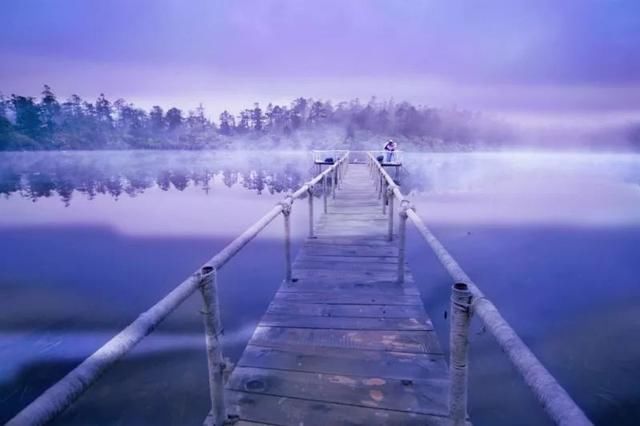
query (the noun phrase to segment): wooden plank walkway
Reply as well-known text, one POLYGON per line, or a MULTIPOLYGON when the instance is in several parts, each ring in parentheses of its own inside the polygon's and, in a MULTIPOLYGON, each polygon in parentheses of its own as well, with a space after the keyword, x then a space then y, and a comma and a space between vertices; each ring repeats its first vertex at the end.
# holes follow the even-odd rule
POLYGON ((342 187, 329 205, 329 213, 321 217, 316 228, 316 238, 306 241, 294 264, 292 283, 283 283, 262 319, 226 385, 227 410, 244 424, 311 425, 363 424, 446 425, 448 376, 446 363, 430 320, 426 314, 410 271, 402 285, 396 283, 398 255, 396 244, 385 240, 387 223, 366 165, 349 165, 342 187))

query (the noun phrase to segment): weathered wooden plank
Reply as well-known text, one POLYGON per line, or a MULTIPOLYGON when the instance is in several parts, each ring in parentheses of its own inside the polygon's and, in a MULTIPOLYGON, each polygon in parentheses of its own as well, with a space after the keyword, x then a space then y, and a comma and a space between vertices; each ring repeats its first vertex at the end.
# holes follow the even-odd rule
POLYGON ((296 260, 302 263, 306 262, 345 263, 350 263, 367 264, 371 263, 378 264, 390 264, 397 265, 398 261, 398 256, 339 256, 317 255, 311 255, 301 252, 298 256, 296 260))
POLYGON ((319 260, 297 259, 292 266, 298 270, 318 270, 341 271, 357 272, 364 271, 374 274, 378 272, 387 272, 397 274, 398 267, 396 263, 368 262, 341 262, 334 260, 319 260))
POLYGON ((303 249, 304 250, 310 247, 312 248, 320 245, 340 248, 345 246, 352 247, 358 247, 393 248, 397 250, 397 247, 393 244, 389 243, 385 238, 377 236, 372 236, 367 238, 357 237, 359 238, 351 237, 337 236, 317 236, 316 238, 307 240, 303 249))
POLYGON ((340 281, 329 279, 299 279, 295 282, 289 283, 283 283, 279 289, 280 292, 316 291, 345 293, 350 292, 355 294, 360 293, 374 295, 420 295, 415 285, 398 285, 397 283, 389 281, 376 281, 373 279, 367 283, 362 280, 352 281, 350 280, 340 281))
POLYGON ((283 314, 296 315, 319 316, 342 317, 383 318, 427 318, 422 305, 408 306, 387 305, 353 304, 332 304, 310 303, 286 302, 278 301, 274 299, 269 306, 267 312, 269 314, 283 314))
POLYGON ((370 238, 376 236, 382 238, 383 236, 382 231, 376 230, 342 230, 338 231, 334 230, 319 230, 315 233, 319 238, 330 237, 340 234, 342 236, 356 238, 370 238))
POLYGON ((320 226, 316 229, 316 234, 318 238, 339 236, 357 238, 365 241, 370 238, 375 237, 382 239, 385 235, 387 225, 385 222, 384 226, 374 226, 373 224, 359 227, 353 226, 351 227, 340 224, 320 226))
POLYGON ((346 348, 368 350, 378 350, 398 352, 442 354, 438 340, 433 331, 390 331, 368 330, 331 330, 298 328, 264 327, 259 325, 256 329, 250 343, 262 346, 284 348, 294 348, 302 346, 346 348))
MULTIPOLYGON (((232 426, 271 426, 274 424, 270 423, 256 422, 252 421, 240 420, 234 420, 232 424, 234 425, 232 426)), ((211 411, 203 423, 204 426, 210 426, 215 424, 211 411)))
POLYGON ((366 407, 371 407, 425 414, 447 415, 446 400, 448 387, 445 379, 424 379, 402 380, 380 377, 373 372, 367 377, 345 375, 319 374, 248 367, 236 367, 233 375, 227 384, 227 388, 238 391, 266 394, 274 396, 299 398, 366 407))
POLYGON ((356 304, 412 306, 422 306, 422 301, 418 295, 404 294, 395 294, 368 292, 346 294, 331 292, 321 292, 317 290, 301 290, 293 292, 282 291, 278 291, 274 298, 275 301, 290 302, 319 303, 324 304, 356 304))
POLYGON ((373 288, 377 283, 381 286, 393 285, 399 288, 410 288, 415 287, 414 282, 412 277, 405 278, 405 284, 398 284, 396 281, 396 275, 390 271, 386 272, 364 272, 340 271, 332 275, 329 270, 306 270, 298 269, 294 271, 293 278, 291 285, 301 287, 301 284, 307 284, 311 283, 320 285, 324 285, 328 290, 329 288, 356 289, 373 288), (333 283, 336 287, 330 287, 333 283))
POLYGON ((424 354, 321 347, 301 347, 285 349, 266 347, 249 344, 237 364, 241 366, 312 372, 323 374, 339 374, 344 375, 367 376, 373 372, 382 377, 400 379, 418 379, 439 378, 444 379, 448 377, 447 368, 444 354, 424 354))
POLYGON ((381 200, 378 200, 377 195, 371 197, 365 198, 366 193, 356 199, 354 195, 350 200, 348 197, 349 192, 342 193, 341 190, 340 196, 331 202, 331 206, 336 206, 347 207, 352 206, 362 208, 371 208, 381 204, 381 200))
POLYGON ((310 250, 330 249, 338 252, 341 250, 353 250, 353 254, 359 254, 367 250, 378 250, 389 253, 394 256, 398 256, 398 248, 383 241, 363 241, 361 238, 359 242, 353 241, 340 241, 332 240, 331 237, 323 236, 318 236, 317 239, 310 243, 306 244, 301 251, 302 254, 306 254, 310 250))
MULTIPOLYGON (((328 222, 320 222, 317 227, 318 230, 322 230, 333 229, 337 231, 346 231, 352 229, 368 229, 384 231, 387 223, 387 221, 383 219, 381 220, 372 221, 364 223, 355 224, 355 222, 349 223, 344 223, 340 221, 336 220, 328 222)), ((340 233, 335 235, 341 235, 340 233)))
MULTIPOLYGON (((334 279, 340 282, 347 282, 355 280, 364 280, 361 282, 395 282, 397 279, 397 270, 393 268, 377 271, 373 271, 369 268, 356 269, 355 267, 348 270, 340 271, 340 273, 336 273, 326 267, 305 267, 297 267, 294 273, 294 277, 301 279, 325 278, 334 279)), ((413 277, 406 272, 405 277, 405 283, 413 283, 413 277)))
POLYGON ((318 220, 318 225, 337 224, 343 224, 353 226, 367 226, 371 224, 381 226, 385 224, 388 219, 386 215, 362 212, 362 215, 336 215, 338 214, 324 216, 318 220))
POLYGON ((399 253, 397 247, 372 244, 328 244, 324 242, 318 242, 320 243, 307 245, 300 251, 300 256, 312 255, 327 256, 359 256, 368 257, 372 256, 385 257, 393 257, 397 258, 399 253))
POLYGON ((244 419, 278 425, 306 426, 351 425, 365 425, 369 426, 386 425, 427 426, 447 426, 451 423, 445 417, 420 414, 391 410, 368 408, 343 404, 328 403, 320 401, 274 396, 229 390, 227 394, 229 411, 244 419))
POLYGON ((377 210, 382 215, 382 205, 380 204, 365 206, 358 206, 354 205, 350 206, 345 205, 337 206, 333 204, 329 206, 329 211, 345 213, 351 213, 356 212, 370 214, 375 214, 377 210))
POLYGON ((378 237, 383 240, 383 231, 376 229, 334 229, 319 229, 316 233, 318 238, 323 238, 332 237, 338 235, 345 237, 357 238, 360 239, 366 239, 374 237, 378 237))
POLYGON ((341 220, 358 221, 356 220, 365 221, 372 220, 388 219, 387 216, 382 214, 380 208, 376 208, 375 211, 370 210, 366 210, 350 211, 341 209, 339 210, 330 210, 320 218, 318 222, 325 221, 341 220))
POLYGON ((378 199, 363 198, 356 199, 354 198, 349 199, 345 196, 348 194, 340 194, 346 197, 345 198, 341 197, 334 200, 331 205, 334 207, 375 207, 382 204, 378 199))
POLYGON ((260 326, 277 327, 286 327, 320 329, 347 330, 387 330, 391 331, 396 330, 433 330, 433 326, 430 321, 424 317, 398 318, 351 317, 313 316, 286 314, 276 314, 266 313, 260 321, 260 326))
POLYGON ((334 205, 349 205, 354 204, 358 205, 363 204, 370 205, 374 205, 379 204, 377 198, 372 197, 368 194, 359 194, 357 190, 355 191, 350 191, 346 189, 340 191, 340 196, 333 200, 331 204, 334 205))
POLYGON ((336 245, 332 247, 316 246, 309 246, 311 245, 305 247, 303 253, 310 255, 335 256, 398 256, 398 249, 394 247, 377 247, 355 246, 340 246, 336 245))

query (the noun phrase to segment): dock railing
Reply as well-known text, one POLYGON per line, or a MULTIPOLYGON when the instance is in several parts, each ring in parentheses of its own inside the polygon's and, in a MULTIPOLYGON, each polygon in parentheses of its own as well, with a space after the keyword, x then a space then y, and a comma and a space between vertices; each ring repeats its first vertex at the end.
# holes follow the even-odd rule
POLYGON ((382 157, 382 164, 385 166, 398 166, 402 165, 403 161, 403 151, 397 150, 393 151, 380 150, 376 151, 367 151, 377 159, 382 157))
POLYGON ((203 302, 203 308, 201 312, 203 316, 208 366, 211 409, 210 417, 216 426, 221 426, 227 418, 224 403, 224 386, 223 377, 226 367, 222 351, 222 328, 219 305, 217 272, 268 225, 282 214, 284 221, 285 280, 292 281, 290 216, 294 200, 305 197, 309 198, 309 235, 314 236, 313 202, 314 186, 321 183, 323 188, 324 207, 326 212, 327 182, 331 177, 331 190, 335 191, 336 183, 340 181, 347 166, 349 154, 343 151, 341 156, 329 167, 311 179, 275 206, 261 218, 164 297, 86 359, 22 410, 5 425, 10 426, 28 426, 45 424, 61 413, 86 391, 108 369, 128 353, 180 305, 196 291, 200 290, 203 302))
POLYGON ((450 363, 449 415, 453 425, 464 425, 467 411, 468 347, 468 331, 472 316, 477 316, 508 357, 549 416, 556 424, 570 426, 592 424, 581 409, 531 351, 502 316, 496 307, 475 284, 419 217, 410 202, 374 155, 368 153, 368 166, 382 202, 382 212, 388 214, 388 239, 392 240, 394 236, 393 228, 394 200, 399 202, 398 246, 399 257, 397 282, 404 283, 406 226, 407 218, 411 221, 438 258, 453 280, 451 303, 450 363))
POLYGON ((338 159, 342 157, 350 151, 344 150, 313 150, 311 152, 314 163, 319 163, 328 164, 331 162, 326 160, 330 159, 335 162, 338 159))

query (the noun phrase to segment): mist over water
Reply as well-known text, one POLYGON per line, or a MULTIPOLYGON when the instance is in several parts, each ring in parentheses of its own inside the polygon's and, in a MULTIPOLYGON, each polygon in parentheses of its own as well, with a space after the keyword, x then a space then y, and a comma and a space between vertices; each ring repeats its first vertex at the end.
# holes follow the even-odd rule
POLYGON ((636 225, 640 223, 640 155, 630 154, 561 153, 553 152, 502 152, 498 153, 428 154, 414 154, 407 156, 406 167, 408 171, 402 182, 406 192, 410 193, 429 223, 461 224, 510 225, 527 224, 581 226, 601 226, 636 225))
MULTIPOLYGON (((312 174, 310 154, 305 152, 234 152, 129 151, 125 152, 0 153, 0 407, 0 422, 5 421, 165 294, 312 174)), ((632 425, 640 416, 639 372, 640 346, 632 337, 640 332, 637 248, 640 241, 640 155, 611 154, 504 152, 500 153, 405 154, 406 167, 398 177, 404 193, 409 194, 420 215, 531 348, 597 424, 632 425)), ((98 420, 104 424, 199 424, 208 409, 205 356, 198 296, 193 296, 58 420, 58 424, 88 424, 98 420)), ((278 219, 220 272, 225 355, 237 359, 283 276, 282 225, 278 219)), ((491 339, 475 323, 471 343, 470 413, 475 424, 545 424, 548 420, 491 339)), ((409 261, 441 341, 446 347, 449 325, 443 314, 448 307, 450 279, 421 239, 410 227, 408 246, 409 261)), ((306 236, 306 202, 296 202, 293 212, 294 251, 306 236)))
MULTIPOLYGON (((629 337, 640 333, 640 323, 637 248, 640 241, 640 155, 610 154, 505 152, 474 154, 417 154, 409 156, 403 184, 420 215, 543 363, 596 424, 634 425, 640 415, 640 394, 632 384, 640 378, 640 344, 629 337)), ((537 403, 486 332, 475 322, 471 340, 470 383, 470 413, 476 424, 545 424, 549 422, 537 403)), ((414 233, 409 240, 409 261, 418 279, 424 302, 445 345, 449 326, 441 314, 448 309, 450 279, 420 237, 414 233)))

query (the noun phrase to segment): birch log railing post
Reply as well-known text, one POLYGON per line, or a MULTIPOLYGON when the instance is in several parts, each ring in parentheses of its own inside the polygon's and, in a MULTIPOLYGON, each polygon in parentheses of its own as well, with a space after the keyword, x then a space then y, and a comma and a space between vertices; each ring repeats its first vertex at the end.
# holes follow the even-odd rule
POLYGON ((394 205, 394 196, 393 189, 390 185, 387 189, 387 197, 389 201, 388 226, 388 233, 387 237, 388 241, 393 241, 393 227, 394 205))
POLYGON ((398 247, 398 265, 397 282, 401 284, 404 283, 405 262, 406 240, 406 224, 408 216, 407 210, 409 209, 409 202, 406 200, 401 200, 399 215, 399 225, 398 234, 399 238, 398 247))
POLYGON ((205 329, 209 382, 209 390, 211 406, 211 417, 215 426, 222 426, 226 418, 224 399, 224 371, 226 368, 222 353, 222 345, 219 339, 223 332, 220 314, 217 280, 217 270, 210 266, 206 266, 202 268, 200 278, 200 289, 203 301, 203 308, 201 312, 203 316, 205 329))
POLYGON ((327 213, 328 209, 327 190, 327 176, 323 175, 322 179, 323 185, 323 210, 325 214, 327 213))
POLYGON ((309 222, 309 230, 308 234, 309 238, 314 238, 314 199, 313 190, 314 186, 309 184, 309 188, 307 191, 308 202, 309 222))
POLYGON ((291 244, 291 233, 290 216, 292 208, 293 199, 289 196, 281 203, 282 207, 282 211, 284 223, 284 242, 285 264, 285 279, 289 284, 292 280, 292 267, 291 244))
MULTIPOLYGON (((581 409, 536 357, 502 316, 492 302, 486 298, 482 292, 473 282, 460 266, 428 228, 414 210, 402 205, 399 213, 400 219, 398 232, 399 238, 399 253, 404 260, 404 238, 407 217, 410 219, 455 282, 466 284, 473 298, 472 312, 480 320, 502 349, 539 402, 547 414, 556 424, 565 426, 584 425, 593 425, 581 409)), ((394 181, 370 152, 369 163, 374 171, 373 176, 374 182, 377 186, 379 179, 384 179, 391 185, 394 181)), ((404 197, 396 185, 393 189, 396 198, 405 202, 404 197)), ((399 264, 398 273, 398 282, 403 278, 403 270, 399 264)))
POLYGON ((335 199, 336 194, 337 178, 337 173, 335 168, 334 170, 331 177, 331 195, 332 199, 335 199))
POLYGON ((466 283, 455 283, 452 287, 451 304, 450 309, 451 315, 450 338, 450 361, 449 365, 450 375, 449 402, 449 414, 453 426, 464 426, 467 413, 467 397, 468 393, 467 389, 468 375, 468 337, 471 315, 471 294, 466 283))
POLYGON ((382 207, 382 214, 385 215, 386 215, 386 209, 388 198, 388 192, 387 190, 389 186, 390 185, 387 184, 383 185, 382 207))

